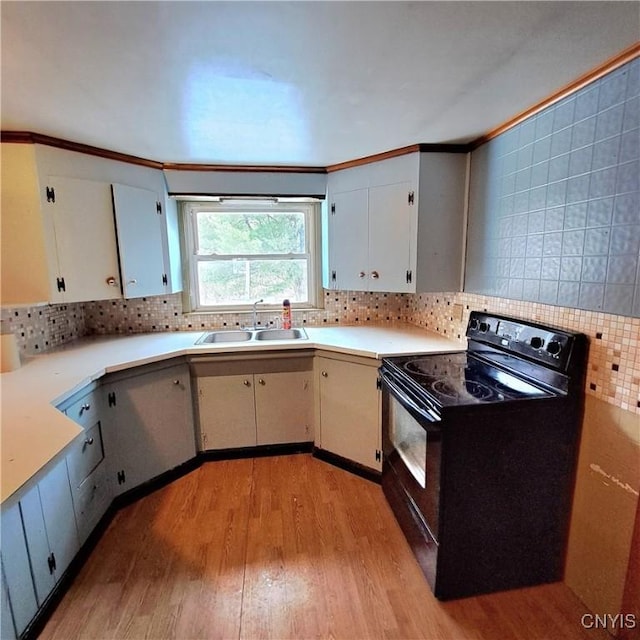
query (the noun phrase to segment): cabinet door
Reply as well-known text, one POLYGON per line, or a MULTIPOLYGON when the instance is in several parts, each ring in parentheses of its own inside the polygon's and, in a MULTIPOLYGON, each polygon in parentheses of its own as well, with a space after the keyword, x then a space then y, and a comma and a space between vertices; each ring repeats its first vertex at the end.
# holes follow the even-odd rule
POLYGON ((124 294, 125 298, 133 298, 154 295, 161 295, 167 291, 167 277, 164 262, 164 240, 162 231, 163 213, 157 209, 158 197, 155 192, 140 188, 113 184, 113 200, 117 229, 124 294))
POLYGON ((369 188, 369 290, 374 291, 399 292, 409 292, 415 289, 413 283, 413 271, 411 251, 412 246, 411 238, 417 227, 414 219, 417 215, 417 207, 409 202, 411 183, 406 182, 369 188), (411 278, 406 277, 411 270, 411 278))
POLYGON ((55 567, 54 574, 57 581, 62 575, 79 549, 79 545, 66 459, 62 459, 41 481, 38 486, 48 541, 50 549, 55 558, 55 567))
POLYGON ((198 400, 201 446, 203 450, 210 450, 256 446, 256 415, 252 375, 232 375, 230 376, 210 376, 198 378, 198 400))
POLYGON ((313 421, 312 417, 313 397, 312 372, 277 372, 279 373, 258 374, 254 375, 255 387, 255 404, 258 445, 308 442, 313 440, 313 421))
POLYGON ((0 567, 1 592, 0 595, 1 599, 0 618, 0 633, 2 634, 0 637, 4 640, 12 640, 17 637, 14 625, 13 616, 10 605, 8 590, 5 579, 4 572, 0 567))
POLYGON ((178 365, 124 379, 106 386, 107 395, 113 394, 115 404, 106 408, 105 427, 105 453, 112 476, 115 492, 120 493, 135 487, 195 457, 195 445, 189 371, 187 365, 178 365), (124 471, 123 481, 118 482, 118 475, 124 471))
POLYGON ((43 207, 52 215, 55 234, 55 244, 57 252, 58 273, 51 273, 53 302, 74 302, 120 298, 118 259, 110 184, 106 183, 60 177, 48 177, 46 187, 53 190, 54 196, 46 198, 46 190, 43 195, 43 207), (58 279, 64 279, 64 286, 58 287, 58 279))
POLYGON ((381 470, 380 442, 381 438, 380 401, 380 393, 377 387, 377 367, 318 357, 320 410, 320 444, 321 448, 373 469, 381 470))
POLYGON ((329 221, 330 258, 329 281, 331 288, 341 290, 368 290, 369 285, 368 254, 368 189, 363 189, 331 194, 329 221))
POLYGON ((20 505, 38 602, 41 606, 48 595, 64 572, 79 549, 79 543, 66 463, 66 459, 61 459, 38 484, 26 493, 20 501, 20 505))
MULTIPOLYGON (((38 606, 32 578, 27 547, 20 510, 20 506, 16 503, 12 507, 2 510, 1 518, 2 550, 2 569, 17 633, 21 634, 37 612, 38 606)), ((3 639, 5 627, 5 595, 3 592, 2 620, 3 639)), ((11 618, 9 616, 9 624, 12 628, 11 618)))

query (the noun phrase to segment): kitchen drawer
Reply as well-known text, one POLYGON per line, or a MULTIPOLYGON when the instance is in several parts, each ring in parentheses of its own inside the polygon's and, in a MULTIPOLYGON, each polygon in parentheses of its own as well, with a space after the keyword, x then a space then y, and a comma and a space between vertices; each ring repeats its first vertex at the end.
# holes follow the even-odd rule
POLYGON ((72 445, 72 449, 67 458, 71 486, 73 490, 79 487, 104 458, 104 453, 100 421, 95 424, 86 429, 84 434, 72 445))
POLYGON ((106 464, 100 464, 82 484, 73 490, 73 501, 80 544, 84 543, 109 507, 111 500, 111 494, 106 464))
POLYGON ((67 407, 65 412, 67 416, 85 428, 95 425, 99 419, 99 390, 95 389, 80 398, 67 407))

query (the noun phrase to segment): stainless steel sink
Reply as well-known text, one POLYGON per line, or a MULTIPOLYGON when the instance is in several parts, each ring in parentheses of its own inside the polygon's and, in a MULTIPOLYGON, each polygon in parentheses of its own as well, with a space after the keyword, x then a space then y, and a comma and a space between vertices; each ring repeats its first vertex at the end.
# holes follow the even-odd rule
POLYGON ((256 331, 254 338, 257 340, 279 340, 302 339, 307 339, 308 337, 304 329, 295 328, 293 329, 268 329, 256 331))
POLYGON ((206 333, 196 341, 196 344, 202 344, 226 342, 242 342, 251 340, 253 333, 252 331, 244 330, 223 330, 219 331, 215 331, 206 333))

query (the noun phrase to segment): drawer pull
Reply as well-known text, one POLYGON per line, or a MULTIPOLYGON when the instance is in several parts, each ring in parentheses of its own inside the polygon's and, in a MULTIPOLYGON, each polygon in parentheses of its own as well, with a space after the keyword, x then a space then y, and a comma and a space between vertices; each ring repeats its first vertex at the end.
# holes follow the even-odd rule
POLYGON ((260 379, 258 380, 259 384, 264 386, 266 384, 264 379, 260 379))
POLYGON ((93 437, 89 437, 85 439, 85 444, 90 445, 91 445, 94 443, 94 439, 93 437))
POLYGON ((322 371, 321 374, 323 377, 327 378, 328 376, 328 372, 326 371, 322 371))
POLYGON ((177 386, 180 385, 180 381, 179 379, 175 379, 174 381, 173 379, 173 384, 177 386))

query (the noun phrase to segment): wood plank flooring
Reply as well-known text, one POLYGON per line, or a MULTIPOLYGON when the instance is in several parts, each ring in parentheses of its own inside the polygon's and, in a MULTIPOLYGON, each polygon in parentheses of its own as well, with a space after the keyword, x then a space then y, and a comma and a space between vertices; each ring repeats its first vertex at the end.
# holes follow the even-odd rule
POLYGON ((206 463, 197 470, 119 512, 40 636, 45 639, 240 638, 302 639, 311 638, 397 639, 416 638, 427 640, 580 639, 609 638, 606 633, 581 628, 580 619, 587 610, 563 583, 441 603, 433 597, 387 504, 379 486, 304 454, 297 455, 206 463))

